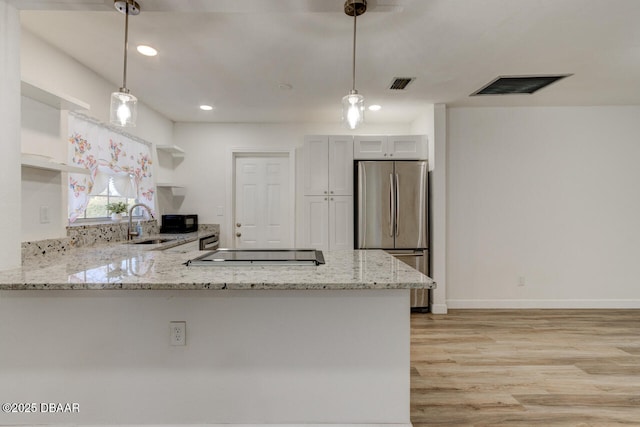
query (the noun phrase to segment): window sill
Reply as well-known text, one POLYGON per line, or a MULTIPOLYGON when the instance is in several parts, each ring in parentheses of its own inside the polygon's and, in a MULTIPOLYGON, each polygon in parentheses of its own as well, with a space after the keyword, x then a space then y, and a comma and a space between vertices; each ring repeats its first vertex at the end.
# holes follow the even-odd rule
MULTIPOLYGON (((128 223, 129 219, 129 216, 124 216, 120 221, 114 221, 109 218, 83 219, 78 219, 73 223, 67 225, 67 228, 82 227, 103 226, 108 225, 112 225, 122 223, 128 223)), ((146 223, 156 221, 155 219, 151 220, 145 219, 145 216, 133 216, 131 221, 146 223)))

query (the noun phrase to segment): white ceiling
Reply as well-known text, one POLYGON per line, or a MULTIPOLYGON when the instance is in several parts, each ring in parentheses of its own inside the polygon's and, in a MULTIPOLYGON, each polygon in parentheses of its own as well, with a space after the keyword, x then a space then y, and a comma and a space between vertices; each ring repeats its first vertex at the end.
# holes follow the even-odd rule
MULTIPOLYGON (((368 104, 382 104, 381 112, 367 112, 366 121, 376 123, 406 123, 412 121, 425 104, 440 103, 457 106, 582 105, 640 105, 640 0, 369 0, 369 10, 357 20, 357 88, 368 104), (557 74, 574 75, 531 95, 468 97, 473 92, 500 75, 557 74), (405 92, 394 92, 386 89, 394 77, 417 77, 405 92)), ((130 47, 127 87, 141 100, 173 121, 248 122, 338 122, 341 98, 350 90, 353 19, 343 13, 343 0, 139 0, 143 13, 130 18, 130 47), (136 44, 150 44, 159 50, 159 56, 147 59, 134 50, 136 44), (206 113, 198 110, 201 103, 215 104, 216 110, 206 113), (292 91, 279 89, 281 83, 293 85, 292 91)), ((21 9, 23 27, 57 47, 119 87, 122 80, 124 16, 114 10, 112 0, 8 0, 21 9)))

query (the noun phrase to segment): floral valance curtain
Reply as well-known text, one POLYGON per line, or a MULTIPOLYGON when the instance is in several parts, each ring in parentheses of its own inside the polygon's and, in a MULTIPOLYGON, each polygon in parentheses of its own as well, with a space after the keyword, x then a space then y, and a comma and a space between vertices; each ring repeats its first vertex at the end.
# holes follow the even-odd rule
POLYGON ((90 174, 69 174, 69 186, 70 222, 75 221, 78 217, 83 216, 91 194, 99 194, 108 186, 109 177, 113 177, 115 186, 122 196, 135 198, 153 208, 155 193, 151 167, 150 143, 112 128, 86 116, 70 112, 68 122, 68 138, 69 144, 68 157, 69 163, 89 170, 90 174))

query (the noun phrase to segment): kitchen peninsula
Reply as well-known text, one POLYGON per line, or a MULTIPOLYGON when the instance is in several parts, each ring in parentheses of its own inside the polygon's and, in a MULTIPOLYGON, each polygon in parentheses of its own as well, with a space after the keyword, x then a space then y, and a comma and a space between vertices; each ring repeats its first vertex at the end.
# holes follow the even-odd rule
POLYGON ((68 251, 65 255, 28 259, 21 269, 0 272, 0 381, 0 402, 78 403, 78 413, 0 413, 0 424, 156 424, 160 425, 273 424, 409 425, 409 293, 412 288, 434 288, 432 280, 381 251, 340 251, 324 253, 326 264, 317 266, 188 267, 183 264, 201 252, 173 253, 127 244, 112 244, 68 251), (172 320, 186 322, 186 346, 170 346, 169 324, 172 320))

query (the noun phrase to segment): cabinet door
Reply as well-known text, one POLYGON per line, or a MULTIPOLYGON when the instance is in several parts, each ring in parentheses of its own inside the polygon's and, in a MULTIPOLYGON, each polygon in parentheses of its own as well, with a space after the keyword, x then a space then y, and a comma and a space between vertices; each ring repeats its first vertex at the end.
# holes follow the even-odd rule
POLYGON ((388 136, 388 153, 389 157, 400 160, 402 159, 421 160, 426 159, 427 147, 427 141, 426 136, 416 135, 410 135, 406 136, 388 136))
POLYGON ((306 136, 304 146, 304 195, 319 195, 328 194, 328 171, 329 165, 328 161, 329 157, 328 150, 328 136, 306 136))
POLYGON ((303 233, 302 245, 306 248, 325 250, 329 250, 329 244, 328 240, 329 236, 328 225, 329 227, 328 208, 328 196, 304 196, 304 206, 303 210, 304 214, 302 227, 303 233))
POLYGON ((354 159, 388 159, 387 148, 387 136, 354 136, 354 159))
POLYGON ((353 211, 353 198, 350 196, 334 196, 329 198, 329 248, 332 250, 350 250, 354 248, 353 241, 354 226, 353 211))
POLYGON ((353 136, 331 136, 329 139, 329 146, 328 150, 329 154, 328 162, 329 170, 329 195, 353 195, 353 136))

